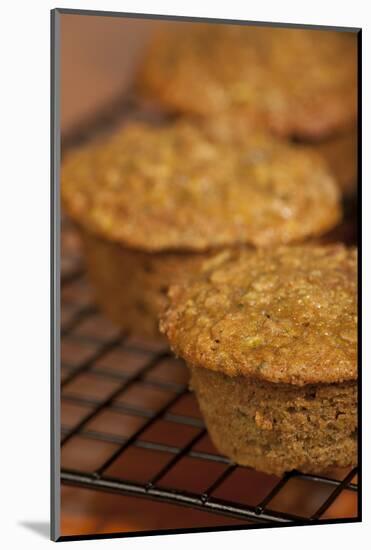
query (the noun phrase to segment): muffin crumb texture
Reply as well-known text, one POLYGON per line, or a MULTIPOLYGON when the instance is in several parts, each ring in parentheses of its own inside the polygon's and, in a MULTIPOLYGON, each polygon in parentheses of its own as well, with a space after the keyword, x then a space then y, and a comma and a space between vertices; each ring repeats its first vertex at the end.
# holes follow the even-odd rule
POLYGON ((254 380, 241 376, 232 378, 203 368, 191 368, 192 375, 191 384, 196 393, 210 436, 218 450, 239 464, 249 466, 266 473, 280 475, 295 468, 305 473, 322 473, 333 467, 345 467, 354 466, 357 462, 357 386, 355 382, 346 382, 339 384, 320 384, 301 387, 285 384, 276 384, 258 380, 254 380))
POLYGON ((300 240, 323 233, 334 226, 340 218, 339 191, 326 165, 318 155, 304 148, 280 142, 272 138, 253 133, 239 145, 217 139, 195 124, 183 120, 161 127, 154 127, 138 123, 132 123, 104 142, 92 144, 70 154, 63 163, 61 192, 65 207, 75 221, 93 234, 128 247, 147 251, 182 250, 200 251, 241 244, 268 246, 300 240))
POLYGON ((243 376, 248 378, 299 385, 318 383, 337 383, 357 379, 357 326, 356 249, 348 249, 341 245, 321 246, 306 245, 265 250, 232 252, 217 265, 204 269, 202 275, 190 285, 175 285, 170 290, 170 305, 162 319, 161 329, 167 336, 174 351, 191 365, 216 371, 232 377, 243 376))
POLYGON ((342 131, 355 122, 357 105, 356 95, 357 85, 357 43, 355 33, 318 30, 269 28, 249 26, 178 23, 159 33, 149 50, 144 66, 139 76, 138 88, 144 95, 153 98, 170 111, 196 114, 209 118, 217 116, 226 119, 232 127, 241 124, 266 128, 279 135, 294 136, 304 139, 318 139, 342 131))
POLYGON ((96 301, 109 318, 127 334, 158 340, 166 341, 164 337, 159 331, 159 316, 167 304, 167 293, 170 285, 190 278, 208 258, 208 254, 166 252, 162 253, 150 253, 125 247, 105 239, 100 238, 85 230, 80 230, 85 254, 85 264, 88 274, 93 285, 96 301))

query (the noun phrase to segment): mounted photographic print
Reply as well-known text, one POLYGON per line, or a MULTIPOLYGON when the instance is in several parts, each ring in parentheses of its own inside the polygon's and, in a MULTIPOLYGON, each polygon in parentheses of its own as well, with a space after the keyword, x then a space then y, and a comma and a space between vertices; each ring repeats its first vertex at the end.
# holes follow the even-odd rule
POLYGON ((358 230, 360 207, 360 100, 358 63, 361 45, 361 29, 172 17, 57 9, 52 12, 53 77, 52 82, 53 233, 52 518, 54 540, 65 540, 360 521, 360 428, 357 397, 360 380, 358 333, 358 230))

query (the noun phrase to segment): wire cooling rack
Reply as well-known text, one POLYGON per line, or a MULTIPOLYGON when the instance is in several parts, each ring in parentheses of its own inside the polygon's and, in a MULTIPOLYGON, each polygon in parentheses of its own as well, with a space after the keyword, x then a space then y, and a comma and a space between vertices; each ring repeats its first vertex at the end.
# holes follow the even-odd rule
MULTIPOLYGON (((84 273, 76 232, 70 221, 63 216, 62 223, 61 294, 61 407, 62 419, 61 480, 63 484, 134 496, 191 507, 238 519, 249 525, 307 523, 358 520, 357 470, 335 470, 325 476, 308 475, 293 471, 280 478, 235 465, 216 451, 209 438, 193 395, 188 389, 188 374, 183 362, 174 358, 164 345, 135 339, 119 331, 97 309, 84 273)), ((64 150, 113 127, 114 121, 130 118, 133 112, 132 102, 122 100, 64 141, 64 150)), ((354 220, 346 225, 345 240, 355 241, 354 220), (354 232, 349 239, 349 226, 354 232)))
POLYGON ((159 500, 197 508, 255 523, 313 522, 319 519, 357 517, 357 497, 356 468, 349 471, 337 470, 327 477, 291 472, 279 478, 237 466, 217 453, 208 437, 193 394, 189 392, 187 370, 182 361, 175 359, 161 343, 141 342, 123 334, 104 317, 95 306, 79 256, 74 228, 64 220, 62 236, 62 307, 61 311, 62 443, 62 483, 159 500), (345 507, 334 506, 343 499, 345 507))

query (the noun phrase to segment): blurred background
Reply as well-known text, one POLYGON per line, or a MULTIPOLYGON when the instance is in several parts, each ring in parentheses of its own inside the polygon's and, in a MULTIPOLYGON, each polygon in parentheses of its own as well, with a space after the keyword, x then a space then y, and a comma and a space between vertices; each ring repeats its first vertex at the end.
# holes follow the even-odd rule
POLYGON ((135 69, 151 35, 156 28, 160 28, 164 23, 159 21, 155 21, 95 16, 73 15, 61 15, 61 123, 62 133, 69 132, 126 91, 130 87, 135 69))

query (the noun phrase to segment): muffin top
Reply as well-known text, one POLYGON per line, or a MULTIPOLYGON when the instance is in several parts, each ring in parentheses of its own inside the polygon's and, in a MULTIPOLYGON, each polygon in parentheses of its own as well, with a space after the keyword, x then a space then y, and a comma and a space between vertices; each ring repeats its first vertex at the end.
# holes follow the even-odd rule
POLYGON ((348 249, 342 245, 322 246, 307 246, 279 247, 273 250, 226 252, 205 263, 203 268, 191 284, 174 286, 169 291, 170 305, 160 324, 161 331, 166 334, 174 351, 191 365, 206 368, 232 376, 240 375, 268 381, 302 385, 312 383, 331 383, 357 379, 357 301, 356 270, 357 254, 355 249, 348 249))
POLYGON ((146 95, 153 97, 172 110, 208 116, 226 118, 229 124, 240 125, 242 120, 252 120, 278 134, 309 138, 323 137, 349 126, 356 118, 357 45, 355 33, 330 31, 229 25, 177 23, 173 22, 155 38, 138 76, 138 88, 146 95))
POLYGON ((255 134, 239 146, 218 141, 196 126, 184 121, 178 121, 170 125, 157 127, 136 123, 127 126, 107 141, 86 146, 67 157, 62 168, 61 192, 66 209, 77 222, 95 234, 124 245, 148 251, 177 250, 204 250, 227 245, 249 244, 259 246, 286 243, 322 233, 336 224, 340 215, 338 190, 322 159, 314 153, 269 137, 255 134))

